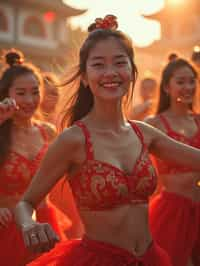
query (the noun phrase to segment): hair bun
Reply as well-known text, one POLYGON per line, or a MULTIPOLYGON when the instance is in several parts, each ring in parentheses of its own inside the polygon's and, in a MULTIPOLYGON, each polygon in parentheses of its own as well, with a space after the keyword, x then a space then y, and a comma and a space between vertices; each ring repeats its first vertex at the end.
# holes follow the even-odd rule
POLYGON ((171 52, 168 56, 168 61, 170 62, 178 59, 179 57, 177 53, 175 52, 171 52))
POLYGON ((24 61, 24 57, 23 53, 17 50, 13 49, 12 49, 8 51, 7 51, 4 56, 5 58, 6 65, 7 63, 11 68, 14 65, 22 64, 24 61))
POLYGON ((192 60, 195 61, 200 59, 200 46, 196 45, 197 46, 194 46, 191 57, 192 60))

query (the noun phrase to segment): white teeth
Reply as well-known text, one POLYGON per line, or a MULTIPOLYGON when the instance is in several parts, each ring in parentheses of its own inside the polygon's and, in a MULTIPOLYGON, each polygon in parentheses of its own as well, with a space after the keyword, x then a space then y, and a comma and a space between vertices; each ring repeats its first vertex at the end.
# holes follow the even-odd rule
POLYGON ((104 83, 103 86, 106 87, 114 87, 119 85, 119 83, 104 83))

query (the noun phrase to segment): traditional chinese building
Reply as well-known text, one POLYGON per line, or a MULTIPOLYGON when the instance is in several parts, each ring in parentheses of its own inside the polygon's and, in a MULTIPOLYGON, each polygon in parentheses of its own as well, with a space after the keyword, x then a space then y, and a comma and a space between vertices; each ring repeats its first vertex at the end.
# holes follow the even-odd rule
POLYGON ((165 0, 165 4, 164 8, 155 14, 146 16, 143 16, 146 18, 156 20, 160 22, 161 28, 161 39, 155 42, 151 45, 149 47, 145 47, 145 49, 139 49, 139 53, 143 56, 143 60, 148 58, 149 62, 149 65, 152 65, 154 72, 161 68, 166 61, 168 54, 172 52, 176 52, 185 57, 190 58, 194 46, 200 44, 200 0, 184 0, 176 3, 169 0, 165 0))
POLYGON ((76 9, 65 4, 60 0, 0 0, 0 50, 14 47, 23 51, 26 57, 44 69, 52 69, 52 66, 56 64, 61 66, 66 64, 67 60, 67 49, 69 41, 66 23, 69 17, 75 16, 83 14, 87 10, 76 9))

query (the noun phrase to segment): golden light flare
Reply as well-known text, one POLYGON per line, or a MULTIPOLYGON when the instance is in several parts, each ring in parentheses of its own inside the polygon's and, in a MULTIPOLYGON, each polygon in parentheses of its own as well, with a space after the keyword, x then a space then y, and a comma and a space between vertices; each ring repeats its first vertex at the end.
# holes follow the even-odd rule
POLYGON ((168 3, 172 5, 176 5, 175 6, 183 4, 185 1, 186 0, 168 0, 168 3))
POLYGON ((62 0, 72 6, 76 8, 86 8, 88 11, 84 14, 80 16, 70 18, 69 22, 72 26, 72 28, 80 27, 84 30, 87 30, 88 25, 98 17, 103 17, 107 14, 113 14, 117 16, 120 30, 126 32, 133 40, 135 46, 144 47, 152 44, 155 40, 159 40, 161 36, 161 31, 159 22, 151 19, 144 18, 144 15, 147 15, 155 13, 162 9, 164 6, 165 0, 142 0, 138 1, 128 0, 119 1, 113 0, 103 0, 99 1, 83 0, 62 0))
POLYGON ((194 52, 199 53, 200 51, 200 46, 196 45, 197 46, 194 46, 193 50, 194 52))

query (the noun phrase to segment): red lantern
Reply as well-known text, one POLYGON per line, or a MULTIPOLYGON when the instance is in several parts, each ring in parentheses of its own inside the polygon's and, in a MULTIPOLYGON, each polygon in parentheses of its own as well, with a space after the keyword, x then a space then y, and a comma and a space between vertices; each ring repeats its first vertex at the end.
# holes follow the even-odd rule
POLYGON ((45 21, 48 23, 53 23, 55 20, 56 16, 55 12, 51 11, 46 11, 48 12, 45 12, 43 16, 45 21))

